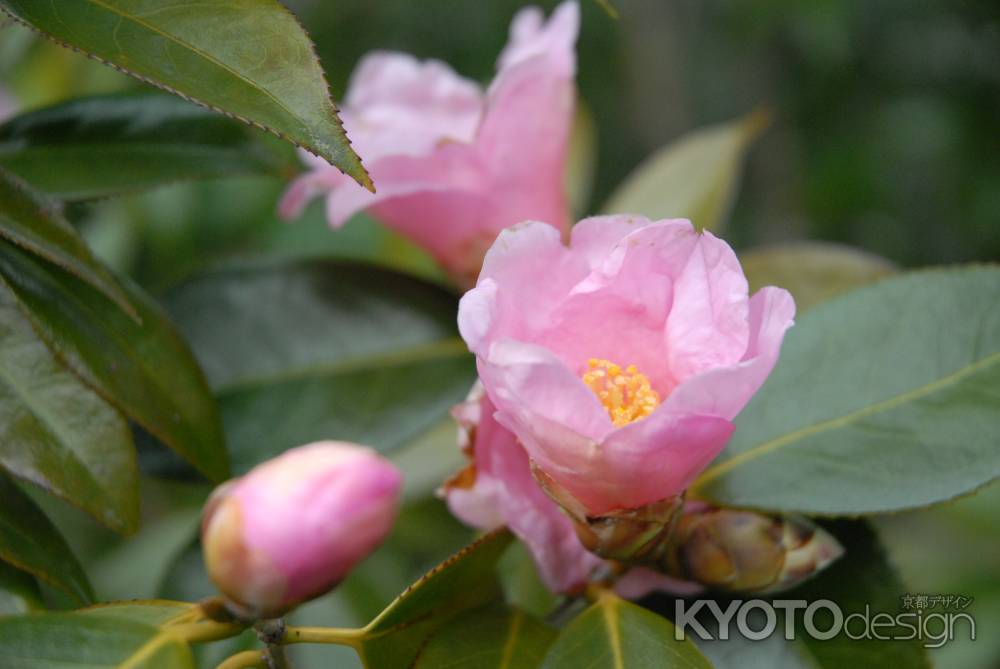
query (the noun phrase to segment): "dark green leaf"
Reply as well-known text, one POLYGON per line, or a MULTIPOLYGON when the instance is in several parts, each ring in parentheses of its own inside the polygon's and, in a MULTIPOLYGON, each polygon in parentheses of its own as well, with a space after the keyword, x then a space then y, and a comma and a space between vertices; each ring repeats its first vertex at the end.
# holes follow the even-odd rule
POLYGON ((579 669, 584 666, 593 669, 644 669, 652 667, 667 669, 711 669, 711 665, 690 640, 677 641, 673 624, 659 615, 610 594, 602 594, 598 601, 578 616, 563 629, 545 658, 543 669, 579 669))
POLYGON ((0 665, 7 669, 52 669, 56 667, 84 667, 88 669, 194 669, 194 661, 189 647, 178 637, 162 633, 153 625, 117 616, 89 615, 82 613, 46 613, 14 617, 0 618, 0 665))
POLYGON ((878 256, 851 247, 822 242, 801 242, 756 248, 740 254, 740 260, 753 292, 764 286, 771 285, 782 287, 792 293, 799 314, 823 301, 895 273, 895 267, 888 261, 878 256))
POLYGON ((507 531, 498 531, 487 535, 464 549, 429 572, 405 591, 365 628, 356 648, 367 669, 393 669, 409 666, 429 637, 454 615, 502 599, 502 594, 496 575, 496 563, 513 538, 507 531))
POLYGON ((698 130, 684 136, 653 154, 634 170, 616 190, 602 209, 606 214, 636 214, 652 219, 688 218, 701 229, 718 230, 725 222, 738 188, 744 155, 767 122, 765 113, 757 112, 735 121, 698 130))
POLYGON ((44 339, 84 381, 131 418, 184 457, 209 478, 218 481, 228 477, 228 462, 216 407, 202 374, 188 348, 158 306, 136 286, 126 279, 121 282, 142 319, 141 325, 128 318, 100 295, 63 272, 51 271, 33 258, 8 244, 0 244, 0 274, 13 291, 44 339))
POLYGON ((14 176, 0 168, 0 237, 61 267, 100 291, 132 316, 136 315, 122 289, 92 254, 86 244, 69 224, 56 214, 50 204, 34 194, 14 176))
MULTIPOLYGON (((835 602, 846 616, 855 613, 865 614, 866 608, 872 615, 883 612, 893 616, 902 612, 902 597, 909 592, 890 564, 871 528, 864 521, 840 521, 827 526, 847 549, 845 555, 819 576, 786 595, 790 599, 804 599, 810 602, 826 599, 835 602)), ((919 639, 852 639, 843 633, 829 640, 812 639, 803 627, 803 616, 798 612, 796 638, 803 643, 814 666, 824 669, 856 669, 860 667, 890 667, 902 669, 929 669, 930 663, 919 639)), ((904 627, 879 627, 879 633, 887 637, 901 637, 910 635, 904 627)), ((856 620, 848 629, 855 636, 859 635, 860 622, 856 620)), ((818 615, 816 625, 825 631, 827 623, 818 615)))
MULTIPOLYGON (((2 473, 0 473, 0 536, 0 559, 32 574, 69 594, 77 601, 83 603, 92 601, 93 594, 85 574, 63 538, 45 515, 30 498, 2 473)), ((0 666, 8 666, 0 661, 0 666)))
POLYGON ((291 13, 275 0, 232 0, 192 3, 187 0, 161 0, 150 5, 130 0, 62 0, 52 3, 29 0, 0 0, 0 9, 62 44, 76 48, 144 81, 254 125, 270 131, 326 159, 369 188, 371 182, 343 132, 321 68, 308 37, 291 13))
MULTIPOLYGON (((0 284, 0 467, 77 505, 108 526, 119 531, 132 531, 138 522, 138 475, 130 431, 124 419, 109 405, 85 385, 58 360, 39 338, 16 304, 14 296, 0 284)), ((112 310, 124 320, 132 322, 112 305, 112 310)))
POLYGON ((410 666, 414 669, 532 669, 540 666, 547 650, 556 636, 556 632, 524 612, 501 605, 491 605, 464 613, 433 635, 410 666))
MULTIPOLYGON (((25 613, 44 608, 37 582, 30 574, 0 560, 0 616, 25 613)), ((0 524, 4 523, 0 519, 0 524)))
POLYGON ((918 507, 951 499, 1000 476, 1000 450, 996 446, 1000 415, 996 408, 1000 394, 1000 267, 974 267, 916 273, 883 281, 818 306, 805 314, 788 334, 779 361, 769 380, 737 419, 734 437, 718 461, 696 482, 694 492, 721 505, 776 511, 801 511, 822 514, 866 514, 918 507))
POLYGON ((122 194, 181 180, 216 178, 252 174, 275 174, 281 171, 282 161, 245 126, 171 95, 152 93, 139 95, 114 95, 80 99, 27 113, 0 125, 0 166, 16 174, 37 189, 61 200, 78 200, 122 194))
POLYGON ((365 443, 385 451, 401 446, 436 424, 451 405, 462 399, 474 380, 473 360, 456 334, 457 299, 443 289, 405 275, 356 264, 331 261, 308 261, 277 265, 264 265, 217 271, 187 283, 167 297, 168 306, 199 359, 220 402, 235 469, 241 471, 288 448, 318 439, 335 437, 365 443))

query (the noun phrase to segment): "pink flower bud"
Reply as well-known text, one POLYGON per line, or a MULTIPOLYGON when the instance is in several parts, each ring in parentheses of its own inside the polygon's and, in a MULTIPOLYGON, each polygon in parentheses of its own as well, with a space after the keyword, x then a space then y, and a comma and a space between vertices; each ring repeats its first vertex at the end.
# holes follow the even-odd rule
POLYGON ((403 477, 394 466, 369 448, 342 442, 318 442, 291 450, 218 487, 205 506, 202 525, 202 542, 207 571, 218 588, 233 603, 259 618, 278 617, 302 602, 324 594, 340 582, 355 565, 371 553, 391 530, 403 477))

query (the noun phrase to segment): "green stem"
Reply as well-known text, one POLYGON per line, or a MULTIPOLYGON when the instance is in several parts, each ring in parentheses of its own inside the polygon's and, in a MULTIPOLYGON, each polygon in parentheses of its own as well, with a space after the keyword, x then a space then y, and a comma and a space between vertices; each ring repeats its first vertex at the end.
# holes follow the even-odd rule
POLYGON ((267 666, 263 653, 259 650, 248 650, 232 655, 217 666, 216 669, 263 669, 267 666))
POLYGON ((362 629, 354 629, 311 627, 287 627, 282 642, 283 644, 310 643, 344 645, 358 648, 366 632, 362 629))
POLYGON ((171 633, 179 636, 189 643, 202 643, 221 640, 235 636, 241 633, 246 629, 245 625, 233 623, 219 623, 207 620, 170 626, 171 633))

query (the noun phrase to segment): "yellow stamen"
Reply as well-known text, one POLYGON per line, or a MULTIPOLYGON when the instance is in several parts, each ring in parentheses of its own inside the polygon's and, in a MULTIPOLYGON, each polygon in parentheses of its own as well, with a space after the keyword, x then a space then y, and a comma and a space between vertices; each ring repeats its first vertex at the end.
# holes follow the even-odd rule
POLYGON ((651 414, 660 403, 660 398, 645 375, 639 372, 635 365, 630 365, 623 370, 619 365, 604 359, 591 358, 588 362, 588 369, 582 376, 584 383, 594 392, 606 409, 615 427, 619 427, 641 419, 651 414))

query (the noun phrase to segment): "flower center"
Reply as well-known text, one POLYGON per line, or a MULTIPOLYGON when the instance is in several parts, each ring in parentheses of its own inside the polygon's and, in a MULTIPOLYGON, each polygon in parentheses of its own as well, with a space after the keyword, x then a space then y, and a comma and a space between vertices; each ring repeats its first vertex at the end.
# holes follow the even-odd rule
POLYGON ((660 403, 660 397, 652 387, 648 377, 638 371, 635 365, 630 365, 623 370, 621 366, 604 359, 591 358, 588 362, 588 369, 582 376, 584 383, 594 392, 606 409, 615 427, 619 427, 641 419, 651 414, 660 403))

